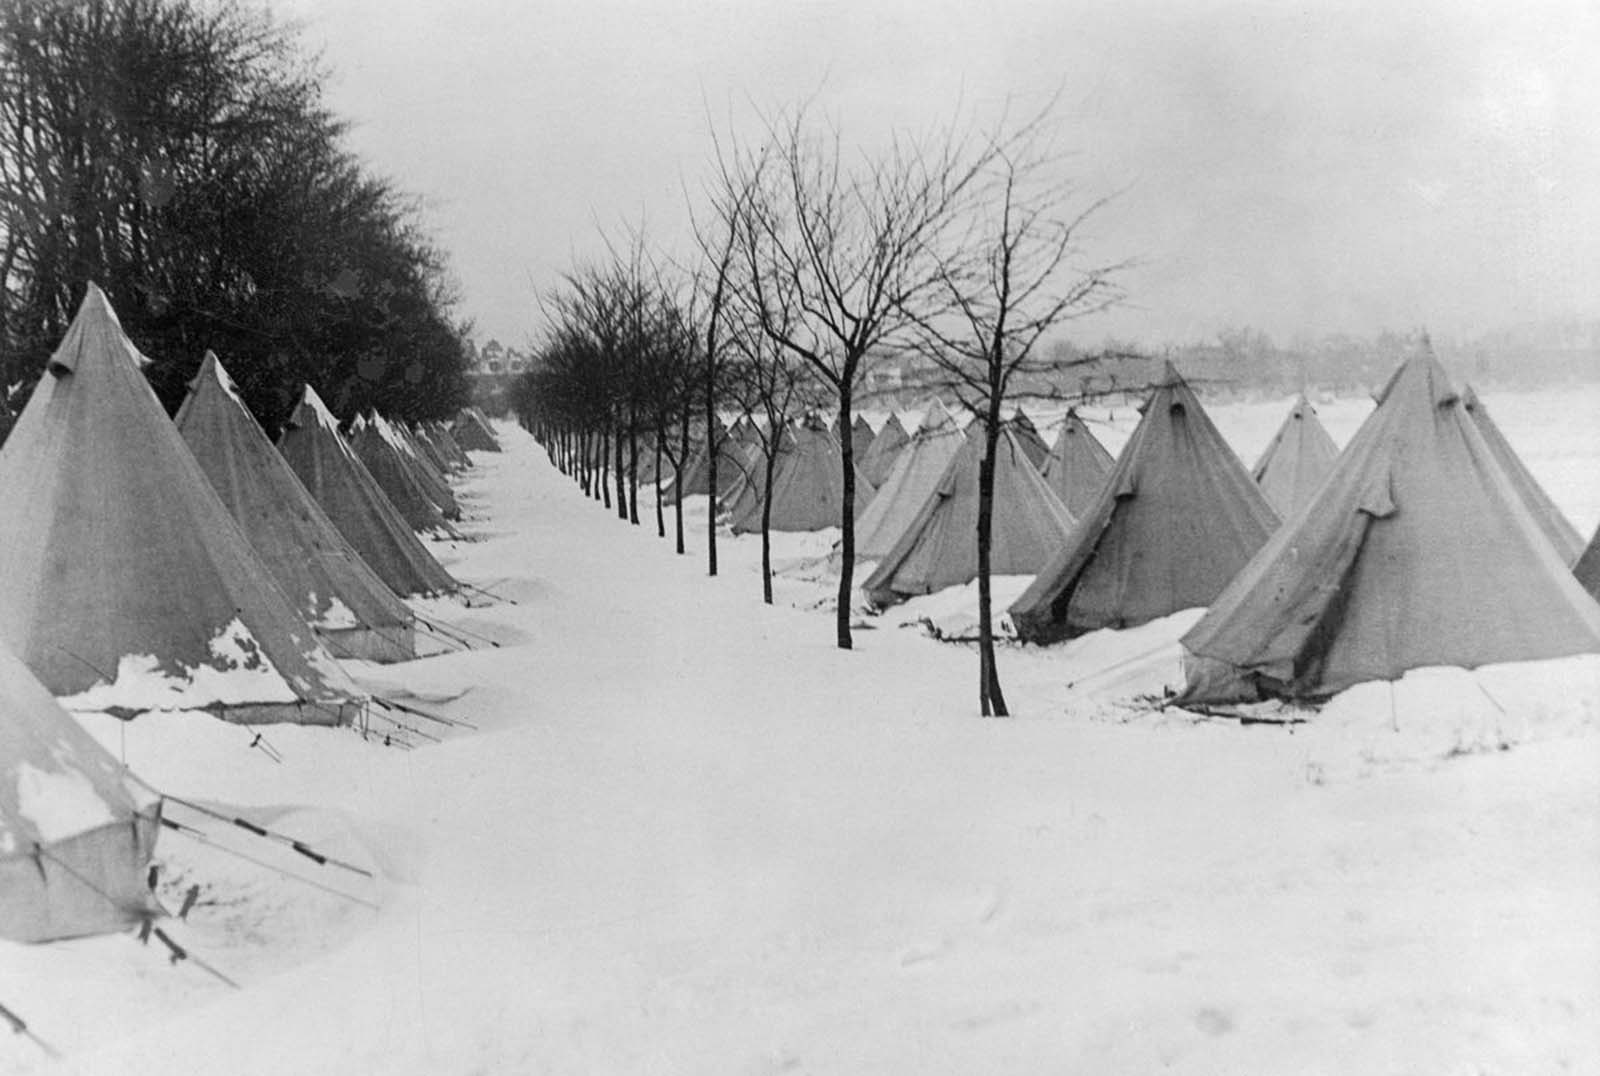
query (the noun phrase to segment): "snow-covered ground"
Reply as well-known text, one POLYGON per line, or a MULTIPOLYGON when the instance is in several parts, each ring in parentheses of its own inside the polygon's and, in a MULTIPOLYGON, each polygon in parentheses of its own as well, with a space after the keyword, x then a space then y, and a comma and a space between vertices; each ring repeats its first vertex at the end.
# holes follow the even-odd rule
MULTIPOLYGON (((517 602, 484 607, 432 602, 429 613, 501 644, 397 666, 350 666, 384 696, 477 725, 468 731, 401 714, 416 734, 375 722, 415 747, 385 746, 347 730, 233 727, 196 715, 85 723, 156 788, 297 837, 373 876, 325 866, 179 805, 171 814, 213 843, 168 830, 157 852, 169 908, 198 883, 200 903, 170 934, 237 986, 124 935, 29 948, 0 943, 0 1000, 67 1059, 58 1066, 24 1036, 0 1037, 0 1072, 181 1073, 1512 1073, 1600 1070, 1600 658, 1482 671, 1421 670, 1398 684, 1356 687, 1305 724, 1240 725, 1154 709, 1136 699, 1177 680, 1176 640, 1196 613, 1051 649, 1005 647, 1000 667, 1017 720, 978 720, 970 647, 929 638, 923 620, 960 636, 971 593, 939 594, 860 622, 854 652, 833 649, 826 536, 779 536, 778 605, 760 604, 757 538, 722 539, 720 577, 704 576, 704 498, 691 504, 690 556, 584 499, 522 432, 502 426, 506 454, 484 456, 462 491, 476 541, 444 548, 451 571, 517 602)), ((1600 518, 1600 391, 1485 396, 1495 418, 1586 535, 1600 518)), ((1218 407, 1216 421, 1248 463, 1266 442, 1288 403, 1218 407)), ((1335 440, 1346 441, 1368 404, 1322 406, 1335 440)), ((1131 408, 1100 429, 1115 450, 1131 429, 1131 408)))

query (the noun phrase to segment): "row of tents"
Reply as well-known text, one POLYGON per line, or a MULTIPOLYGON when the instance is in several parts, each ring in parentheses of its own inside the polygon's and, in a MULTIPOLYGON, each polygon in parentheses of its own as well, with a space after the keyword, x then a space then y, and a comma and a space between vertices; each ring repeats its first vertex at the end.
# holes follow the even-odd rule
MULTIPOLYGON (((1139 425, 1115 460, 1073 412, 1049 446, 1020 412, 1001 431, 995 468, 992 564, 996 574, 1031 575, 1034 581, 1009 610, 1020 639, 1044 645, 1102 628, 1127 628, 1197 606, 1210 610, 1183 639, 1188 673, 1183 699, 1198 704, 1278 697, 1319 700, 1362 680, 1391 679, 1424 665, 1479 665, 1600 651, 1600 532, 1587 546, 1531 474, 1470 388, 1458 391, 1426 345, 1400 365, 1350 445, 1341 453, 1304 397, 1296 401, 1254 468, 1246 470, 1181 376, 1169 364, 1142 407, 1139 425)), ((969 581, 976 576, 977 471, 982 452, 980 423, 965 430, 936 400, 911 433, 893 416, 876 432, 859 417, 852 428, 857 470, 856 538, 857 557, 872 563, 861 589, 879 606, 969 581)), ((785 437, 773 492, 772 529, 814 530, 839 521, 839 443, 834 433, 811 421, 785 437)), ((723 472, 740 476, 721 500, 724 519, 737 532, 758 527, 761 504, 750 488, 762 456, 748 424, 736 422, 722 441, 723 472)))
POLYGON ((481 415, 463 415, 454 426, 404 428, 373 414, 346 436, 309 385, 275 447, 251 415, 217 357, 208 353, 175 420, 169 419, 141 371, 146 360, 126 337, 105 295, 93 284, 0 453, 0 630, 0 938, 35 941, 113 930, 159 913, 143 879, 160 822, 160 797, 120 767, 66 711, 98 711, 126 718, 153 710, 198 710, 235 722, 352 723, 371 701, 336 660, 405 661, 415 656, 419 617, 403 598, 456 593, 461 588, 418 537, 418 529, 447 533, 460 512, 444 474, 471 464, 461 444, 489 444, 493 434, 481 415), (397 505, 414 492, 413 516, 397 505))

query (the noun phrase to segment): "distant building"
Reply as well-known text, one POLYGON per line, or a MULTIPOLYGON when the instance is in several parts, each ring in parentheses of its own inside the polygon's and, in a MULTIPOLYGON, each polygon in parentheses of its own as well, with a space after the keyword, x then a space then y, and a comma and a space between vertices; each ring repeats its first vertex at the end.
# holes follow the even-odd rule
POLYGON ((475 405, 492 415, 503 415, 509 412, 510 406, 508 394, 514 380, 531 367, 531 356, 501 344, 497 339, 491 339, 481 347, 468 346, 469 364, 467 375, 472 388, 472 398, 475 405))

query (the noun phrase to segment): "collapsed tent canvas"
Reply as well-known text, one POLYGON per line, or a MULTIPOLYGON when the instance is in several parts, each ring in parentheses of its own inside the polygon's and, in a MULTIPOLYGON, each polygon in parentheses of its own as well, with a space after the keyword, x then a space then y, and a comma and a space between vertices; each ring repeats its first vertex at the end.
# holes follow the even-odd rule
POLYGON ((176 418, 176 426, 212 485, 290 601, 336 656, 384 662, 406 661, 415 657, 415 616, 357 554, 272 445, 247 408, 217 357, 208 351, 176 418))
POLYGON ((337 430, 337 421, 312 387, 308 384, 278 439, 278 450, 314 499, 354 549, 392 591, 401 596, 456 593, 460 586, 439 564, 407 524, 337 430))
POLYGON ((1076 519, 1088 512, 1114 466, 1114 458, 1082 421, 1075 410, 1069 410, 1041 469, 1042 476, 1076 519))
POLYGON ((80 726, 7 648, 0 644, 0 939, 31 943, 118 931, 163 913, 146 887, 146 872, 160 829, 160 798, 127 775, 123 767, 80 726))
MULTIPOLYGON (((962 446, 914 520, 861 587, 873 604, 885 606, 905 598, 967 583, 978 576, 979 467, 986 448, 982 422, 974 422, 962 438, 962 446)), ((1044 481, 1029 458, 1024 440, 1009 423, 1001 427, 995 456, 990 538, 990 565, 993 575, 1033 575, 1065 543, 1074 523, 1065 506, 1044 481)))
POLYGON ((1477 667, 1483 664, 1560 657, 1600 650, 1600 606, 1584 591, 1523 501, 1431 351, 1425 349, 1401 365, 1312 504, 1271 539, 1184 637, 1187 675, 1184 702, 1240 701, 1272 696, 1319 700, 1362 681, 1391 680, 1421 666, 1477 667))
MULTIPOLYGON (((800 423, 784 436, 775 466, 769 529, 784 532, 810 532, 840 525, 844 498, 843 460, 841 447, 825 423, 815 418, 800 423)), ((754 474, 728 512, 727 522, 734 533, 759 532, 763 521, 764 459, 759 449, 749 465, 754 474)), ((855 502, 864 506, 872 495, 872 488, 858 470, 855 476, 855 502)))
POLYGON ((1575 565, 1585 547, 1582 537, 1541 486, 1493 420, 1487 409, 1469 384, 1462 393, 1462 402, 1495 458, 1536 521, 1567 564, 1575 565))
POLYGON ((0 515, 0 635, 67 708, 129 716, 151 710, 205 710, 239 722, 347 723, 361 710, 366 700, 286 599, 178 434, 140 370, 145 360, 128 340, 101 290, 92 285, 0 456, 0 502, 13 507, 0 515))
POLYGON ((1339 454, 1338 448, 1318 419, 1310 401, 1302 394, 1294 401, 1288 414, 1257 462, 1252 474, 1268 500, 1280 515, 1287 518, 1311 499, 1331 469, 1339 454))
POLYGON ((899 454, 909 440, 909 435, 897 415, 891 414, 884 424, 877 432, 870 446, 857 462, 858 471, 876 488, 882 487, 899 454))
POLYGON ((943 405, 936 399, 928 408, 914 436, 904 443, 880 487, 856 520, 855 547, 857 557, 864 561, 876 561, 885 556, 917 518, 947 472, 950 462, 961 450, 965 442, 959 426, 943 405))
POLYGON ((1218 432, 1191 389, 1168 362, 1162 380, 1147 399, 1140 422, 1096 500, 1063 547, 1010 609, 1021 639, 1045 644, 1100 628, 1132 627, 1183 609, 1206 606, 1268 539, 1280 521, 1252 478, 1218 432))

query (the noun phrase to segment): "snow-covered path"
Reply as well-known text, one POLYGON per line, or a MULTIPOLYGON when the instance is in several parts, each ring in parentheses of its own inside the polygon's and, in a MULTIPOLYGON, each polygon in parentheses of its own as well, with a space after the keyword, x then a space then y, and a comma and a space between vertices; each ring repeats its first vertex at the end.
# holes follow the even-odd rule
MULTIPOLYGON (((1365 747, 1277 729, 1153 720, 1116 723, 1063 712, 1042 686, 1083 675, 1059 653, 1008 654, 1025 718, 987 722, 972 716, 972 655, 903 630, 861 630, 853 653, 833 650, 830 613, 760 605, 752 539, 727 545, 722 578, 581 496, 522 432, 505 429, 506 454, 485 459, 467 488, 485 540, 457 547, 452 570, 520 602, 446 614, 507 644, 364 674, 430 698, 483 730, 404 753, 319 729, 280 731, 281 768, 210 732, 178 741, 156 722, 128 729, 127 758, 161 788, 238 804, 296 804, 309 824, 338 811, 350 845, 386 874, 379 911, 297 916, 290 898, 250 924, 267 941, 218 953, 245 988, 162 985, 175 974, 122 938, 74 943, 75 975, 99 959, 110 978, 97 1010, 73 1009, 74 990, 45 950, 0 949, 0 1001, 28 994, 4 967, 12 953, 30 961, 36 1024, 84 1072, 570 1073, 1511 1072, 1586 1070, 1600 1063, 1600 739, 1589 723, 1500 752, 1379 764, 1365 747), (337 926, 326 953, 309 936, 337 926)), ((33 1062, 27 1044, 1 1042, 0 1072, 33 1062)), ((200 939, 238 937, 197 915, 200 939)))

